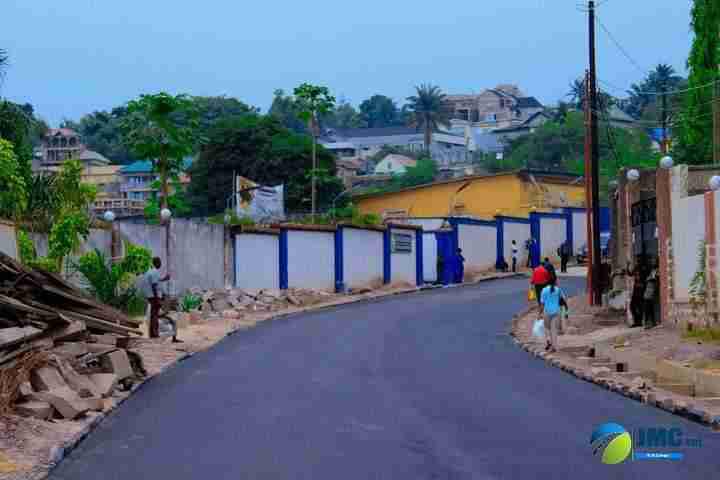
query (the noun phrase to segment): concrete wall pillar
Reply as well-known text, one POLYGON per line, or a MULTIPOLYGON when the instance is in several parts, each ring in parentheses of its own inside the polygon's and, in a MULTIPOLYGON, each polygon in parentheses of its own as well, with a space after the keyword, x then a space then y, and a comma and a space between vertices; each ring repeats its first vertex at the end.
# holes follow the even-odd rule
POLYGON ((658 169, 656 176, 656 212, 658 235, 660 294, 660 320, 670 319, 673 301, 673 276, 672 231, 672 199, 671 195, 672 181, 672 171, 668 169, 658 169))

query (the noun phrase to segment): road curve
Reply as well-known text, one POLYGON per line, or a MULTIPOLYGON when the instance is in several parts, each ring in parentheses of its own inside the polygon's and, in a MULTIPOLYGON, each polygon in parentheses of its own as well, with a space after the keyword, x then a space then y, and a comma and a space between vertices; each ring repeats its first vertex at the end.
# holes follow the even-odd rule
MULTIPOLYGON (((424 479, 708 479, 720 476, 719 436, 704 427, 599 388, 546 365, 515 346, 508 334, 510 317, 525 306, 525 279, 488 282, 472 287, 436 290, 328 310, 270 322, 228 338, 209 351, 199 354, 153 380, 115 412, 49 476, 52 480, 207 479, 306 479, 311 480, 424 479), (636 461, 614 466, 604 466, 589 448, 592 428, 610 420, 631 428, 674 426, 703 441, 703 448, 684 450, 684 461, 636 461)), ((579 289, 581 281, 566 281, 566 288, 579 289)))

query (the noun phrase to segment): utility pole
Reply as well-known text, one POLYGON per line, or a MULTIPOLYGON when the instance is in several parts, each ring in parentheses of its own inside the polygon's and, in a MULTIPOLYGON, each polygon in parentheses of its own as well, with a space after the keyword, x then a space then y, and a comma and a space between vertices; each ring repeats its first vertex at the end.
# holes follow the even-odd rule
POLYGON ((716 80, 713 86, 713 164, 720 164, 720 81, 716 80))
POLYGON ((590 108, 591 166, 592 223, 592 279, 595 305, 600 305, 602 301, 599 285, 599 274, 601 270, 600 222, 599 199, 599 149, 598 126, 598 106, 595 37, 595 0, 589 0, 588 4, 589 16, 589 74, 590 108))
POLYGON ((589 71, 586 69, 584 81, 584 89, 585 95, 583 101, 586 131, 585 136, 584 163, 586 218, 586 225, 588 254, 587 263, 588 267, 587 272, 587 288, 589 305, 592 305, 594 301, 593 278, 592 271, 593 273, 592 224, 591 163, 591 153, 590 116, 591 109, 590 106, 590 80, 589 71))
POLYGON ((668 122, 667 107, 667 101, 666 86, 664 83, 661 89, 662 111, 661 115, 662 115, 661 121, 662 129, 662 143, 661 150, 664 155, 667 155, 668 151, 668 144, 667 126, 668 122))

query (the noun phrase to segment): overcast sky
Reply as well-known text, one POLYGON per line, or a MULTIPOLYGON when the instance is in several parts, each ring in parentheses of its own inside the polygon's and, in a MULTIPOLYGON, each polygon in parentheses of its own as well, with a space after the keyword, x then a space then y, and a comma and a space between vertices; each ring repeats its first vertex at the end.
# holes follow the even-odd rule
MULTIPOLYGON (((447 93, 471 93, 502 83, 514 83, 546 103, 554 103, 566 94, 571 80, 582 74, 587 64, 587 15, 577 9, 581 0, 458 0, 441 2, 302 0, 202 0, 0 0, 0 47, 9 51, 11 63, 0 93, 13 101, 33 103, 39 114, 55 125, 63 118, 76 119, 90 111, 112 108, 140 94, 164 90, 176 93, 232 96, 267 110, 275 88, 291 89, 304 81, 328 85, 336 96, 356 104, 378 92, 402 102, 421 81, 437 84, 447 93)), ((600 0, 599 19, 644 70, 660 62, 671 64, 683 73, 691 39, 689 20, 691 0, 600 0)), ((601 28, 598 32, 599 78, 625 89, 642 74, 622 55, 601 28)))

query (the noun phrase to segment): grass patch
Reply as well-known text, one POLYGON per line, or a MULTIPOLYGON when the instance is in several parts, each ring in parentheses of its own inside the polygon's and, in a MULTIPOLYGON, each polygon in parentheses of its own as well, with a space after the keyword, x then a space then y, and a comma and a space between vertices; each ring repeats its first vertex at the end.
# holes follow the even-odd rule
POLYGON ((709 342, 715 342, 720 343, 720 328, 702 328, 700 329, 694 329, 691 331, 687 331, 684 335, 684 339, 699 340, 709 342))

